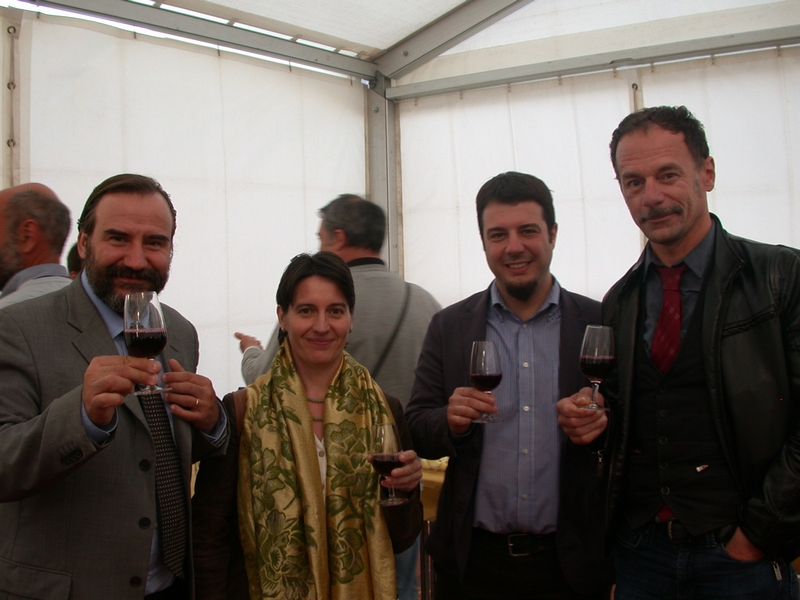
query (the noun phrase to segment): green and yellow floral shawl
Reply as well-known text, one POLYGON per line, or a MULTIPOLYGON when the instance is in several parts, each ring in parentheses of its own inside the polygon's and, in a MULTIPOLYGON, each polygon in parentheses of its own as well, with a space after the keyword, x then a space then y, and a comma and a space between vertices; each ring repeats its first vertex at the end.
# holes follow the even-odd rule
POLYGON ((326 395, 324 410, 324 446, 327 457, 326 490, 324 499, 311 417, 303 388, 287 343, 283 343, 269 371, 247 388, 247 401, 239 458, 239 513, 240 535, 245 555, 251 599, 279 598, 289 600, 396 600, 395 562, 388 532, 378 501, 380 497, 379 477, 368 461, 372 423, 394 421, 381 390, 362 366, 346 353, 326 395))

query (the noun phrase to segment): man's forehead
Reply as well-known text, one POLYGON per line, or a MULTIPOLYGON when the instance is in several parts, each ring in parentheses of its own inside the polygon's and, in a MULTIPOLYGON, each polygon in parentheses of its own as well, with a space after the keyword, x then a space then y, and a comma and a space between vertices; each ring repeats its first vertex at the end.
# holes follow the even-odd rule
POLYGON ((123 192, 115 192, 104 195, 100 198, 95 210, 99 229, 104 229, 115 222, 129 220, 144 223, 148 223, 153 226, 162 226, 171 231, 173 224, 173 218, 167 202, 161 194, 157 192, 146 194, 123 192))

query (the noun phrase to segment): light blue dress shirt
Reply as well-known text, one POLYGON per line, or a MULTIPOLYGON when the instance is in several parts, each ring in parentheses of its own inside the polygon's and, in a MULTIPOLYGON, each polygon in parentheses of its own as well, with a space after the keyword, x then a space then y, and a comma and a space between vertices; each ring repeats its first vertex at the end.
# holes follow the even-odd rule
POLYGON ((490 287, 491 301, 487 316, 487 339, 498 346, 503 373, 502 381, 494 391, 502 422, 480 425, 485 431, 476 496, 474 525, 496 533, 526 532, 544 534, 556 531, 558 513, 560 452, 563 436, 557 422, 556 403, 560 396, 558 383, 561 315, 559 285, 554 277, 552 289, 539 311, 530 319, 523 322, 505 306, 495 283, 490 287))

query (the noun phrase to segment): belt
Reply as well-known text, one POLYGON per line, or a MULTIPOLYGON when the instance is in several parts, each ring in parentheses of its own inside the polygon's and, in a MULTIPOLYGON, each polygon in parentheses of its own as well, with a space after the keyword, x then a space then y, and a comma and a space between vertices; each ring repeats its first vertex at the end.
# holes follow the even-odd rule
POLYGON ((686 527, 677 519, 671 519, 662 523, 654 522, 656 531, 665 536, 674 543, 683 543, 706 542, 708 534, 712 534, 716 542, 724 544, 730 540, 736 530, 737 524, 728 524, 720 527, 710 532, 698 535, 692 535, 686 527))
POLYGON ((491 547, 498 550, 507 551, 510 557, 522 557, 545 551, 554 550, 556 546, 556 533, 545 534, 515 533, 499 534, 479 528, 473 528, 473 542, 484 547, 491 547))

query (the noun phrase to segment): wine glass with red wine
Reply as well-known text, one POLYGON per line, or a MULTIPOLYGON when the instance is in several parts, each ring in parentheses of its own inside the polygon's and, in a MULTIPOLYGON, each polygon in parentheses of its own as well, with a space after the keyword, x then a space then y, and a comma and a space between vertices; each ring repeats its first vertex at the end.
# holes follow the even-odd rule
MULTIPOLYGON (((502 370, 496 345, 490 341, 473 341, 470 364, 470 379, 473 386, 480 391, 491 393, 500 383, 502 379, 502 370)), ((502 421, 500 416, 483 413, 479 418, 473 420, 474 423, 490 423, 502 421)))
MULTIPOLYGON (((124 308, 124 340, 129 354, 134 357, 154 359, 163 351, 167 341, 164 317, 156 292, 133 292, 126 294, 124 308)), ((134 393, 138 395, 150 394, 163 392, 169 390, 154 386, 144 386, 137 389, 134 393)))
POLYGON ((608 408, 600 407, 596 402, 596 395, 600 384, 613 370, 615 366, 615 356, 613 331, 609 326, 589 325, 585 329, 580 358, 580 370, 592 383, 593 390, 590 405, 581 408, 587 410, 608 411, 608 408))
MULTIPOLYGON (((395 423, 381 423, 372 426, 372 452, 370 460, 374 469, 384 477, 389 476, 394 469, 403 466, 398 454, 402 451, 398 430, 395 423)), ((396 496, 394 487, 389 487, 389 497, 378 501, 381 506, 394 506, 407 502, 406 498, 396 496)))

